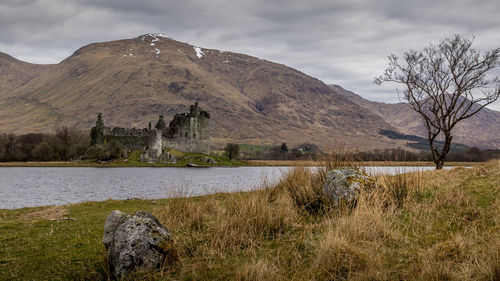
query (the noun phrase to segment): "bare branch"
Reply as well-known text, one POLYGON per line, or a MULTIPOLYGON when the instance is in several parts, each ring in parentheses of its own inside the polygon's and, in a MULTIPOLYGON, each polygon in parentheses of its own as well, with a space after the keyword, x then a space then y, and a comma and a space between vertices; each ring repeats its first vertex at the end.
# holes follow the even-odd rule
POLYGON ((413 110, 420 115, 427 129, 429 142, 432 154, 438 168, 444 163, 444 159, 450 148, 452 136, 452 130, 457 123, 476 114, 488 105, 494 102, 500 98, 500 77, 488 77, 487 73, 491 70, 500 66, 500 48, 482 52, 472 48, 473 40, 465 38, 461 35, 456 35, 451 38, 446 38, 436 45, 430 44, 421 51, 411 50, 403 54, 402 60, 395 55, 389 55, 389 65, 382 75, 375 78, 374 82, 379 85, 386 82, 390 82, 405 85, 403 96, 413 110), (436 149, 434 142, 441 133, 445 140, 445 144, 441 150, 436 149))

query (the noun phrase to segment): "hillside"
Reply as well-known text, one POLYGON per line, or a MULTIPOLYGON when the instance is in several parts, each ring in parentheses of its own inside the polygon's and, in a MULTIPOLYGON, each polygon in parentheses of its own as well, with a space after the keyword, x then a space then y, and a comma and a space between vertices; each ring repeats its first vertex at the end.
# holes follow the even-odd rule
MULTIPOLYGON (((401 133, 426 137, 426 130, 419 115, 408 107, 406 103, 388 104, 366 100, 352 92, 348 91, 337 85, 330 85, 330 88, 337 93, 361 106, 366 110, 369 110, 381 117, 388 123, 393 126, 401 133)), ((500 112, 486 108, 474 116, 459 123, 453 131, 454 138, 453 141, 457 143, 484 148, 493 148, 500 149, 500 112)))
POLYGON ((40 65, 32 64, 20 61, 16 59, 9 55, 0 52, 0 97, 4 97, 11 94, 16 89, 28 83, 32 79, 38 77, 43 73, 51 70, 52 66, 48 65, 40 65))
MULTIPOLYGON (((230 141, 244 143, 264 144, 313 142, 327 149, 338 148, 347 145, 351 148, 366 149, 394 147, 404 143, 379 135, 379 130, 395 130, 377 114, 365 109, 318 80, 286 66, 246 55, 201 48, 177 41, 160 34, 148 34, 132 39, 90 44, 81 48, 57 65, 43 66, 43 73, 26 72, 26 83, 2 82, 4 88, 15 89, 0 100, 0 132, 15 133, 37 132, 51 130, 57 125, 67 125, 88 129, 94 124, 96 112, 103 112, 104 121, 107 125, 143 128, 150 121, 155 122, 160 114, 164 114, 168 120, 176 113, 185 111, 194 101, 199 101, 202 108, 212 113, 211 132, 212 144, 219 147, 230 141)), ((3 71, 11 69, 9 65, 0 64, 3 71)))

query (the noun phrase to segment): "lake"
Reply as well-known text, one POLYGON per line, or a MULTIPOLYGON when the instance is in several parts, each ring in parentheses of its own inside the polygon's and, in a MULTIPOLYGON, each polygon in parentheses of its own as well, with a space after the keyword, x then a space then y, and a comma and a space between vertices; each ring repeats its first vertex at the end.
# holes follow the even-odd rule
MULTIPOLYGON (((0 167, 0 209, 12 209, 16 208, 77 203, 87 201, 100 201, 110 199, 127 199, 132 198, 151 199, 187 196, 195 196, 223 192, 247 191, 259 188, 266 182, 271 184, 277 182, 291 167, 284 167, 192 168, 103 168, 69 167, 0 167)), ((385 167, 371 166, 366 168, 368 173, 378 173, 391 174, 421 170, 432 170, 434 167, 385 167)))

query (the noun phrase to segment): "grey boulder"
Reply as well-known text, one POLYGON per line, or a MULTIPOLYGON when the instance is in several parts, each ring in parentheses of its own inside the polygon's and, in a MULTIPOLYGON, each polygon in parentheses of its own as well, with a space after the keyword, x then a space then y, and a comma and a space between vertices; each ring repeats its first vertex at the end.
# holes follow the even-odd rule
POLYGON ((107 250, 110 272, 117 277, 127 274, 136 269, 158 269, 167 262, 174 262, 177 258, 176 250, 173 246, 172 235, 154 216, 147 212, 143 211, 138 212, 133 215, 128 215, 120 211, 112 211, 106 220, 104 228, 103 242, 107 250))
POLYGON ((203 159, 204 162, 208 164, 213 165, 217 164, 217 163, 214 159, 210 157, 204 156, 203 159))
POLYGON ((362 189, 367 189, 376 187, 377 185, 374 179, 355 169, 344 168, 340 169, 331 170, 326 174, 323 189, 324 195, 336 206, 343 202, 347 204, 355 203, 358 199, 359 191, 362 189))

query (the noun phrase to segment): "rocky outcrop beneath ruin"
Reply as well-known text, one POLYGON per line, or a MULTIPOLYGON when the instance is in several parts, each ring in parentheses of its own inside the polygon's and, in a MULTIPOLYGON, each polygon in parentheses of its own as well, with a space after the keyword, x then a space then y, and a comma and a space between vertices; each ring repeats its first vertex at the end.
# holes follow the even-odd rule
POLYGON ((110 214, 106 220, 104 228, 103 242, 107 251, 110 272, 113 276, 118 277, 123 276, 137 269, 158 269, 167 264, 177 260, 177 254, 173 244, 172 235, 154 216, 147 212, 143 211, 138 212, 133 215, 128 215, 120 211, 116 210, 110 214))
POLYGON ((157 157, 156 157, 148 151, 147 151, 140 155, 140 156, 139 160, 142 162, 152 164, 175 164, 177 163, 177 159, 168 151, 164 151, 157 157))
POLYGON ((334 207, 344 203, 347 204, 353 204, 357 201, 360 190, 375 188, 377 185, 374 179, 363 173, 357 170, 345 168, 343 169, 339 169, 331 170, 326 174, 323 189, 325 196, 333 203, 334 207))
POLYGON ((216 165, 217 163, 213 158, 206 156, 204 156, 203 159, 204 163, 211 165, 216 165))

